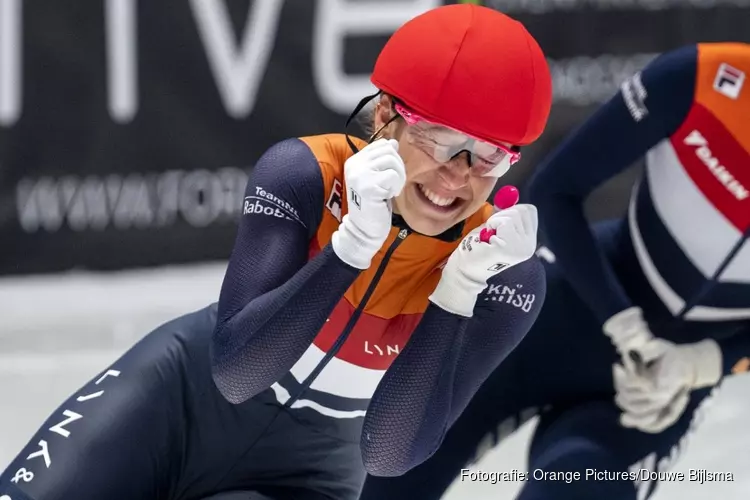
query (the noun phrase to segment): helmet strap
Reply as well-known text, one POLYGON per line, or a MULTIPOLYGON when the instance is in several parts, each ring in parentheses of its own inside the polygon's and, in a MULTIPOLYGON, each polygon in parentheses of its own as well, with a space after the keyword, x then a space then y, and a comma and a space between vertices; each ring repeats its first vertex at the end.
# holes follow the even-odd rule
MULTIPOLYGON (((345 126, 345 134, 346 140, 355 155, 359 150, 350 138, 348 133, 348 129, 351 123, 354 119, 365 106, 373 99, 379 96, 383 92, 379 90, 376 93, 365 97, 361 99, 353 111, 349 116, 346 121, 345 126)), ((381 131, 383 127, 381 127, 376 133, 371 136, 368 142, 372 142, 372 139, 381 131)))
POLYGON ((379 128, 376 132, 372 134, 368 140, 368 143, 372 143, 380 134, 384 129, 394 121, 399 118, 399 114, 394 114, 388 121, 379 128))

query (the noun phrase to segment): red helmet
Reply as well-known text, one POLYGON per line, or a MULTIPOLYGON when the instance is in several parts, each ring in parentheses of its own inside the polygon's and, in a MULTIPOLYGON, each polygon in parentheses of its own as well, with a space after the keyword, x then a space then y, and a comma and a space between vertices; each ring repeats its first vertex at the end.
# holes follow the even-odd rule
POLYGON ((378 57, 371 78, 372 83, 381 90, 393 96, 424 118, 491 143, 505 142, 520 146, 533 143, 544 130, 550 111, 552 99, 552 84, 549 68, 541 48, 520 22, 490 8, 469 4, 455 4, 432 9, 408 21, 391 36, 378 57))

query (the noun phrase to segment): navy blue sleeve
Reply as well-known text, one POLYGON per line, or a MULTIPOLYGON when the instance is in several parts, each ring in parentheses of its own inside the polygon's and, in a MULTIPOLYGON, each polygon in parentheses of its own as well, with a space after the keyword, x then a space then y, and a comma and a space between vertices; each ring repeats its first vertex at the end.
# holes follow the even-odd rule
MULTIPOLYGON (((733 374, 735 367, 740 366, 745 363, 750 364, 750 324, 742 330, 734 335, 718 341, 719 346, 722 352, 723 364, 723 375, 727 376, 733 374), (744 360, 748 360, 743 363, 740 363, 744 360)), ((749 371, 750 366, 742 370, 738 370, 739 373, 749 371)))
POLYGON ((584 201, 595 188, 625 170, 660 141, 674 133, 685 119, 693 101, 697 67, 697 47, 693 45, 660 56, 622 85, 620 91, 563 141, 540 165, 530 181, 526 194, 539 211, 540 227, 565 276, 602 323, 615 314, 633 305, 597 243, 584 214, 584 201))
POLYGON ((387 371, 375 392, 365 417, 361 442, 361 450, 366 470, 373 476, 399 476, 428 459, 437 451, 449 429, 464 410, 481 385, 525 336, 537 318, 545 297, 546 285, 544 268, 536 257, 495 276, 478 298, 473 317, 467 318, 449 313, 431 303, 408 343, 387 371))
POLYGON ((322 216, 324 191, 322 176, 318 162, 305 143, 297 139, 290 139, 274 146, 265 153, 254 168, 248 182, 237 237, 224 279, 218 305, 218 318, 211 342, 212 373, 217 387, 227 400, 233 403, 241 403, 269 387, 291 368, 310 345, 337 303, 358 275, 359 271, 340 260, 328 245, 315 257, 308 261, 308 251, 311 238, 315 235, 322 216))

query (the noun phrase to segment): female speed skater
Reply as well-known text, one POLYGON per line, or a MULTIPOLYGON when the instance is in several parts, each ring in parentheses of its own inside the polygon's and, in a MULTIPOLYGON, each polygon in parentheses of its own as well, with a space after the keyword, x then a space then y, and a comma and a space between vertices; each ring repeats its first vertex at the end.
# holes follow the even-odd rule
MULTIPOLYGON (((547 298, 532 331, 488 379, 447 435, 441 448, 428 460, 399 478, 368 477, 361 499, 438 499, 483 450, 493 446, 534 415, 541 415, 528 455, 528 469, 518 500, 643 500, 651 496, 663 474, 673 466, 697 425, 696 412, 725 377, 747 371, 750 366, 750 87, 750 45, 737 43, 707 43, 683 47, 662 55, 622 85, 620 91, 577 129, 537 168, 526 193, 539 210, 541 233, 546 239, 547 298), (622 218, 591 226, 584 216, 583 201, 597 187, 643 157, 646 171, 634 187, 628 211, 622 218)), ((714 474, 705 481, 722 479, 714 474)))
POLYGON ((494 10, 468 4, 436 8, 412 19, 394 33, 379 55, 371 79, 380 92, 363 100, 353 116, 369 101, 374 103, 373 134, 368 142, 341 133, 290 139, 273 146, 259 159, 248 181, 238 233, 217 304, 162 325, 74 395, 54 413, 0 477, 0 497, 4 500, 322 499, 353 500, 357 499, 366 475, 400 475, 429 457, 484 380, 522 340, 537 317, 545 295, 544 267, 534 255, 537 244, 537 211, 524 203, 494 213, 486 201, 499 179, 520 157, 520 148, 535 141, 544 129, 551 106, 551 77, 542 50, 521 24, 494 10), (492 301, 494 289, 515 289, 515 301, 492 301))

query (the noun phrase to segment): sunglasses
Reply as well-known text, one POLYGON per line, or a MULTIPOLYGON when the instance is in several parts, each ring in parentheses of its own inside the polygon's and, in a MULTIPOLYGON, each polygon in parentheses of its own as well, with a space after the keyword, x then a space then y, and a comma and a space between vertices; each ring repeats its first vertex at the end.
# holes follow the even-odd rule
POLYGON ((447 163, 463 153, 467 152, 472 175, 483 177, 500 177, 509 171, 511 166, 519 161, 521 157, 521 153, 501 144, 492 144, 440 124, 433 123, 409 109, 397 101, 394 105, 395 110, 405 121, 408 125, 405 132, 407 141, 421 150, 440 163, 447 163))

